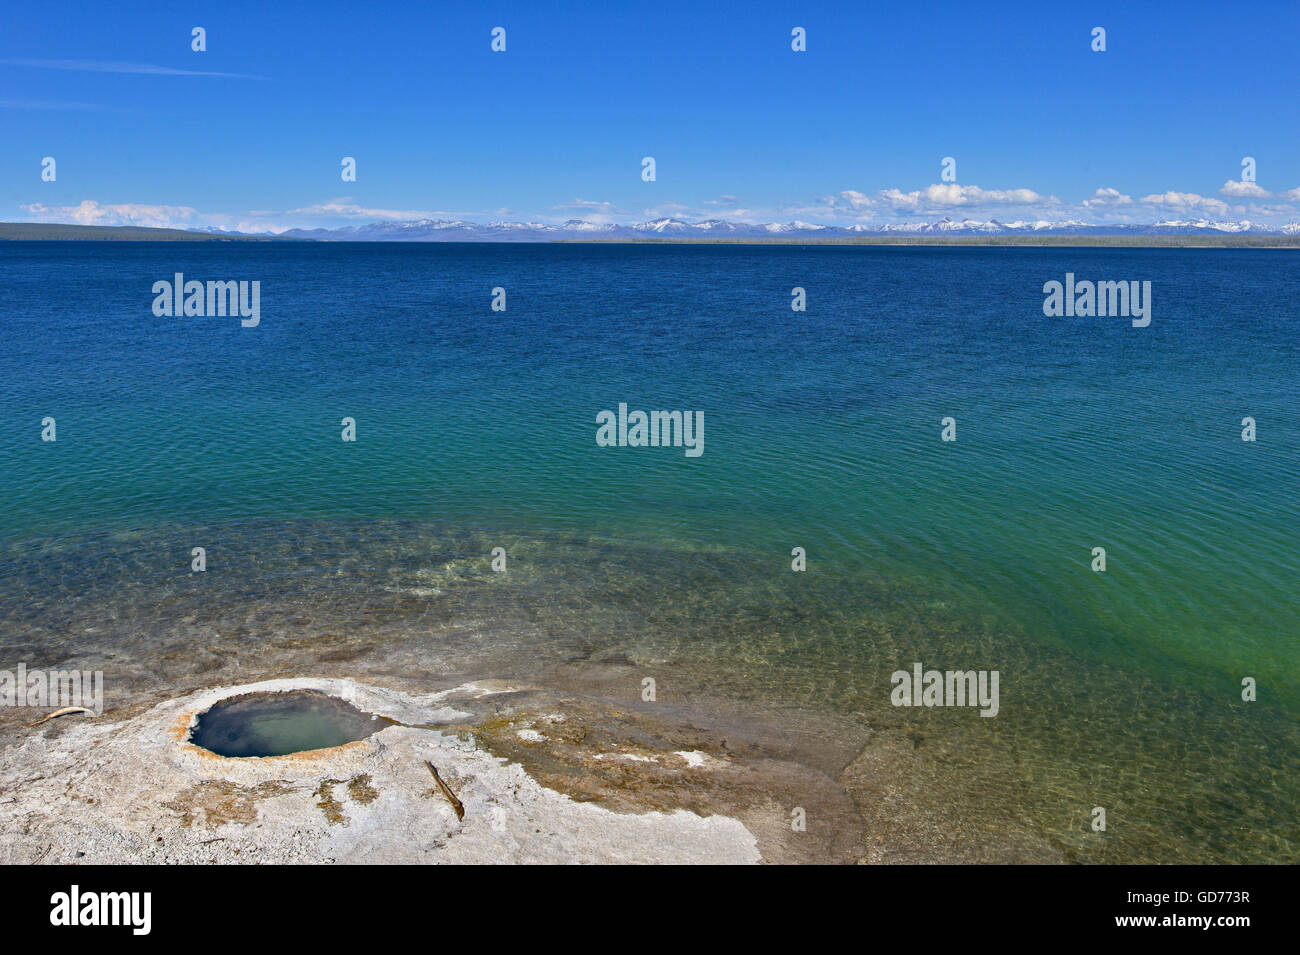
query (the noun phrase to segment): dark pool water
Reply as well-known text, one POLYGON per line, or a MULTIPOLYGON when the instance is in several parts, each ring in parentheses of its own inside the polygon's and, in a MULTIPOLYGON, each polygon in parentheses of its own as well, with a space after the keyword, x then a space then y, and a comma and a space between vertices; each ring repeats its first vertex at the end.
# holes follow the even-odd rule
POLYGON ((388 724, 344 701, 318 692, 300 691, 250 694, 221 701, 200 716, 191 735, 194 744, 226 757, 267 757, 331 747, 366 738, 388 724))

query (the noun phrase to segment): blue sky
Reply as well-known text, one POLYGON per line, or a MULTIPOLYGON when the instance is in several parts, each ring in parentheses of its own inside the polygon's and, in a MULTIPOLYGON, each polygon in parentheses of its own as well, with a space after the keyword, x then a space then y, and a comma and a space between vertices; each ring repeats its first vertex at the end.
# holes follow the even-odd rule
POLYGON ((1300 219, 1300 3, 870 3, 544 2, 523 3, 7 4, 0 50, 0 219, 274 230, 414 218, 635 221, 666 216, 849 224, 975 218, 1146 222, 1200 217, 1282 223, 1300 219), (358 160, 355 184, 339 177, 344 156, 358 160), (1245 156, 1257 160, 1257 182, 1240 182, 1245 156), (491 29, 506 28, 506 52, 491 52, 491 29), (791 29, 807 30, 807 52, 791 51, 791 29), (194 26, 207 30, 207 52, 190 50, 194 26), (41 181, 41 162, 48 155, 57 162, 55 182, 41 181), (956 159, 956 183, 940 180, 942 158, 956 159), (1090 49, 1096 26, 1106 28, 1106 52, 1090 49), (645 155, 656 159, 656 181, 640 178, 645 155))

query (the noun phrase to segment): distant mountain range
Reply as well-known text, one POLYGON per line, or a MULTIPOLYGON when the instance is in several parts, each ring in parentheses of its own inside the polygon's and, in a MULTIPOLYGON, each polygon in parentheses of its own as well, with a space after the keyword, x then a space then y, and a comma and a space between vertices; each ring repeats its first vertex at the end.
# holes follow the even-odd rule
POLYGON ((936 221, 878 225, 829 226, 801 222, 754 224, 717 219, 692 222, 671 217, 626 225, 595 223, 574 219, 558 224, 504 221, 487 223, 429 219, 372 223, 331 229, 292 229, 279 235, 283 238, 347 241, 515 241, 524 242, 607 239, 625 240, 664 238, 680 239, 811 238, 846 238, 876 236, 968 236, 1035 235, 1119 236, 1211 234, 1300 235, 1300 222, 1277 227, 1264 226, 1250 221, 1171 220, 1142 225, 1100 225, 1077 221, 1040 221, 956 220, 945 217, 936 221))
POLYGON ((475 242, 634 241, 766 241, 788 244, 824 241, 859 241, 877 244, 974 244, 1057 245, 1129 245, 1300 246, 1300 222, 1270 227, 1249 221, 1169 220, 1142 225, 1093 224, 1080 221, 1040 221, 956 220, 945 217, 936 221, 878 225, 829 226, 802 222, 755 224, 716 219, 692 222, 672 217, 631 224, 603 224, 574 219, 558 224, 534 222, 478 222, 430 219, 382 222, 328 229, 294 229, 278 234, 267 232, 247 233, 210 228, 191 230, 128 226, 93 226, 55 223, 0 223, 0 241, 61 240, 212 241, 342 241, 475 242))

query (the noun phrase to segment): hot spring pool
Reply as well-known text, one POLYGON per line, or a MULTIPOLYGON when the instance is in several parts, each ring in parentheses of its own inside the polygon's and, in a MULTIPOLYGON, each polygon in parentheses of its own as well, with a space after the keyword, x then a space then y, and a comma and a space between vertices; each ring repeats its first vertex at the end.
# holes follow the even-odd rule
POLYGON ((294 690, 283 692, 252 693, 221 700, 200 715, 190 735, 189 742, 225 757, 268 757, 332 747, 363 739, 377 732, 388 724, 340 699, 314 690, 294 690))

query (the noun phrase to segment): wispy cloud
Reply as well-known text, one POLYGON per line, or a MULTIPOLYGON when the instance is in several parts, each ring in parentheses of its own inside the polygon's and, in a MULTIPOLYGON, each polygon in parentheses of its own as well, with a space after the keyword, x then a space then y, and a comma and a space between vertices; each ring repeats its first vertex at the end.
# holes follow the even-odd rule
POLYGON ((260 209, 243 212, 201 212, 191 207, 156 204, 128 203, 101 203, 94 200, 84 200, 76 205, 55 206, 38 203, 21 204, 17 207, 25 214, 25 221, 106 226, 144 226, 157 228, 194 229, 214 228, 249 233, 278 233, 295 228, 312 228, 350 223, 362 224, 379 221, 408 221, 425 219, 478 221, 485 220, 522 219, 521 215, 507 208, 466 211, 426 210, 395 210, 364 207, 347 199, 333 199, 309 206, 286 211, 260 209))
POLYGON ((114 108, 102 105, 68 101, 0 99, 0 109, 25 109, 46 111, 55 110, 89 110, 120 111, 114 108))
POLYGON ((664 201, 652 207, 646 207, 641 210, 641 216, 645 219, 650 220, 668 218, 681 218, 694 217, 700 215, 689 206, 681 203, 669 201, 664 201))
POLYGON ((580 198, 575 198, 569 202, 550 207, 553 212, 567 213, 564 218, 581 218, 588 222, 603 224, 614 223, 620 221, 628 215, 614 203, 609 201, 588 200, 580 198))
POLYGON ((364 207, 344 198, 330 200, 310 206, 291 210, 283 214, 290 216, 331 217, 354 219, 399 221, 408 220, 437 218, 439 214, 435 212, 416 210, 390 210, 364 207))
POLYGON ((41 68, 88 72, 181 76, 201 76, 246 79, 265 79, 265 77, 247 74, 188 70, 143 63, 116 61, 43 59, 0 59, 0 64, 41 68))

